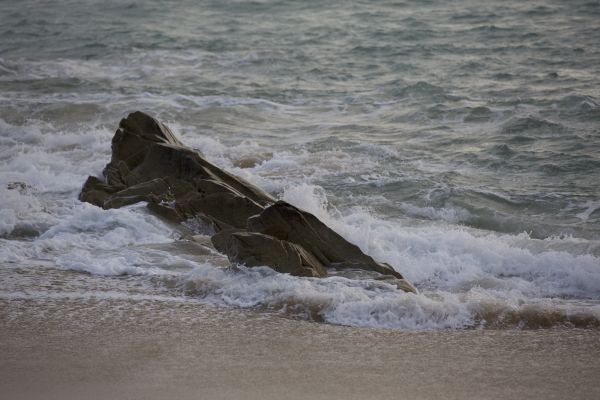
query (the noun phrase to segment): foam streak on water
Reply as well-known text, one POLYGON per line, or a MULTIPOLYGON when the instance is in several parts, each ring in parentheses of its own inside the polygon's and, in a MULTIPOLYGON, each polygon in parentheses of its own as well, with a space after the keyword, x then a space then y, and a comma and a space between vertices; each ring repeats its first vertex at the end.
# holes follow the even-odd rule
POLYGON ((474 1, 438 2, 319 3, 282 1, 248 2, 146 2, 125 7, 119 1, 88 1, 41 7, 35 2, 3 1, 0 11, 0 264, 37 268, 42 265, 97 274, 133 276, 181 296, 228 306, 265 309, 337 324, 418 329, 488 327, 600 326, 600 112, 600 31, 594 28, 600 10, 590 1, 483 4, 474 1), (377 259, 391 264, 422 290, 420 295, 400 293, 388 284, 336 275, 327 279, 293 278, 264 269, 226 268, 226 259, 205 249, 193 252, 180 231, 148 214, 143 204, 107 211, 77 201, 78 191, 88 175, 99 175, 110 156, 110 140, 120 118, 139 108, 168 123, 184 140, 214 162, 315 215, 377 259))

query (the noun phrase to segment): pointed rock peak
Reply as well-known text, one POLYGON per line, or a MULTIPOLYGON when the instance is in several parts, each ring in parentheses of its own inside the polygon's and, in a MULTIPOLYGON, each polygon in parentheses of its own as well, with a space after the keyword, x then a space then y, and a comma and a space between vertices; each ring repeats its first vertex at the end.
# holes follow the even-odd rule
POLYGON ((131 113, 125 118, 121 120, 119 126, 123 131, 153 142, 173 144, 179 146, 184 146, 176 137, 168 127, 145 113, 140 111, 136 111, 131 113))

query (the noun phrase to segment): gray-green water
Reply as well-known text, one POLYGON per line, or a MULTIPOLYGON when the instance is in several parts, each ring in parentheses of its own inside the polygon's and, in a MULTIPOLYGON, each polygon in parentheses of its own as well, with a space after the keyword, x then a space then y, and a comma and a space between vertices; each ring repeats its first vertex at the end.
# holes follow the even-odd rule
POLYGON ((101 274, 173 274, 198 286, 197 295, 220 304, 274 308, 300 303, 330 322, 389 327, 462 327, 481 323, 536 326, 536 314, 546 325, 571 323, 575 314, 594 326, 600 318, 600 105, 600 2, 434 1, 361 2, 261 1, 254 2, 152 1, 126 3, 118 1, 5 1, 0 3, 0 218, 3 261, 32 265, 40 261, 101 274), (206 260, 164 252, 155 244, 179 240, 176 233, 139 209, 101 211, 76 202, 78 190, 88 174, 99 174, 110 156, 109 139, 120 118, 139 108, 169 123, 188 144, 201 150, 207 158, 279 196, 315 213, 375 257, 391 263, 424 291, 418 296, 398 294, 384 284, 374 288, 339 278, 320 282, 245 271, 242 277, 220 272, 206 260), (8 190, 8 183, 24 182, 30 187, 8 190))

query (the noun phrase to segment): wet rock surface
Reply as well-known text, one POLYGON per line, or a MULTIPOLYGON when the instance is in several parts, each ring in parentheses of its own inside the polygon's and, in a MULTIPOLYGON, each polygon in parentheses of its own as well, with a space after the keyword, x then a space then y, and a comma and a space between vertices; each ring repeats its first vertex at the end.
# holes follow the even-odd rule
POLYGON ((144 113, 137 111, 122 120, 112 140, 112 158, 104 169, 102 178, 91 176, 85 181, 79 199, 109 210, 140 202, 147 202, 149 209, 161 217, 177 223, 196 217, 216 231, 211 240, 217 250, 227 255, 230 261, 248 266, 268 266, 279 272, 300 276, 327 277, 327 268, 346 269, 359 269, 376 272, 384 279, 390 278, 401 290, 417 292, 415 288, 388 264, 378 262, 328 227, 313 215, 275 198, 247 181, 217 167, 205 159, 197 152, 183 145, 168 127, 144 113))
POLYGON ((327 275, 325 267, 309 252, 299 245, 264 234, 246 231, 226 230, 214 235, 211 239, 216 249, 228 255, 230 261, 242 263, 248 266, 261 266, 268 265, 278 272, 287 273, 298 276, 323 277, 327 275))

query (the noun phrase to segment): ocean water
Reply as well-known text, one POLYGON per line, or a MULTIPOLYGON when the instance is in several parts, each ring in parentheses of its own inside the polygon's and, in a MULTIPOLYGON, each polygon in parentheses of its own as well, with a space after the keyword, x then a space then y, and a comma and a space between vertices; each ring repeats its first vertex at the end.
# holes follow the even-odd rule
MULTIPOLYGON (((398 329, 600 327, 600 3, 596 1, 379 1, 375 2, 257 1, 44 1, 5 0, 0 3, 0 262, 3 268, 47 269, 56 268, 139 281, 182 299, 266 311, 335 324, 398 329), (376 259, 390 263, 420 289, 420 295, 406 294, 385 283, 337 275, 324 279, 299 278, 278 274, 267 268, 228 268, 226 258, 184 240, 181 231, 146 213, 144 203, 117 210, 103 210, 76 200, 87 175, 99 175, 110 157, 110 140, 120 119, 139 108, 167 123, 186 143, 220 166, 247 179, 274 195, 313 213, 376 259)), ((7 281, 0 283, 0 297, 8 299, 32 296, 7 281)))

